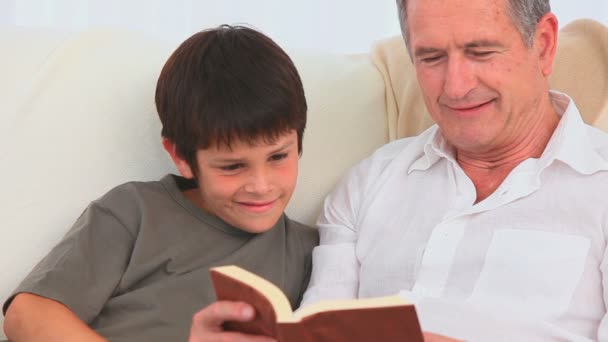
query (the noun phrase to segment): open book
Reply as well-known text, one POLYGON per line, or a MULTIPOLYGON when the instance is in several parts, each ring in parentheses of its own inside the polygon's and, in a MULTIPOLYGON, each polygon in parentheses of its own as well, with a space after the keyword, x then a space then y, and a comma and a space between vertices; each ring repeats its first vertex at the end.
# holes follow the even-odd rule
POLYGON ((287 298, 279 288, 267 280, 236 266, 224 266, 209 269, 218 300, 242 301, 251 304, 256 310, 256 318, 250 322, 226 322, 225 329, 252 334, 270 336, 279 341, 300 342, 309 341, 348 342, 395 341, 423 342, 422 333, 414 306, 398 296, 323 302, 307 306, 294 313, 287 298))

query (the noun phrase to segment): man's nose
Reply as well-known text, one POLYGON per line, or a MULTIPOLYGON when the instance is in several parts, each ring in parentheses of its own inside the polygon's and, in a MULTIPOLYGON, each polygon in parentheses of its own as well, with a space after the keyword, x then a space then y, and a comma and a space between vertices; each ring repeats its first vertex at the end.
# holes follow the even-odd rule
POLYGON ((474 70, 474 66, 467 62, 467 60, 459 56, 456 56, 449 59, 447 65, 444 82, 443 92, 446 97, 453 100, 457 100, 466 97, 467 94, 477 86, 477 79, 474 70))

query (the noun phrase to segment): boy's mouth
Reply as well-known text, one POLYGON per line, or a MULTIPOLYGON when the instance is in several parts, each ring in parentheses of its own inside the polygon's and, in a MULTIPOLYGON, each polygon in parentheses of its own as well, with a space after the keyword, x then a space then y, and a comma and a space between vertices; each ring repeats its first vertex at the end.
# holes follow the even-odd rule
POLYGON ((263 213, 268 211, 272 209, 277 200, 275 198, 275 200, 259 202, 237 202, 241 207, 248 211, 256 213, 263 213))

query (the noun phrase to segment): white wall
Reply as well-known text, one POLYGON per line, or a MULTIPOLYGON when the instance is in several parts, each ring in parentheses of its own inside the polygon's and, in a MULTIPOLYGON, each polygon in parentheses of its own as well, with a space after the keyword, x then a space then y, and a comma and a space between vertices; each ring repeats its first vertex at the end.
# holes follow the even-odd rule
POLYGON ((289 48, 320 49, 337 52, 365 52, 373 40, 399 32, 394 0, 360 0, 157 0, 0 0, 0 25, 12 25, 34 27, 54 27, 64 29, 80 29, 90 27, 125 27, 137 30, 172 41, 181 41, 196 31, 226 23, 248 23, 267 33, 280 44, 289 48))
POLYGON ((562 27, 569 22, 575 19, 585 17, 594 19, 608 25, 608 0, 552 0, 551 2, 552 10, 557 16, 560 23, 560 27, 562 27))
MULTIPOLYGON (((179 42, 198 30, 226 23, 249 23, 268 34, 281 45, 287 48, 319 49, 336 52, 366 52, 372 41, 400 33, 394 0, 0 0, 0 26, 53 27, 63 29, 81 29, 91 27, 116 27, 133 29, 167 40, 179 42)), ((608 25, 608 0, 552 0, 552 6, 559 18, 561 26, 576 18, 589 16, 608 25)))

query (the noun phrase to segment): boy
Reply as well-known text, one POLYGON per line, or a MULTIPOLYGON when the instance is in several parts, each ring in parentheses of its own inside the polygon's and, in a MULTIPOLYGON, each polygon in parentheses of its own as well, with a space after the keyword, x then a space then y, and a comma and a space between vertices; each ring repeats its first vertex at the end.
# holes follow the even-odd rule
POLYGON ((168 175, 156 182, 132 182, 117 187, 90 205, 63 239, 32 271, 4 304, 5 332, 10 340, 84 341, 186 341, 194 312, 216 300, 208 274, 208 267, 235 263, 274 282, 287 294, 293 306, 297 306, 307 285, 311 264, 311 251, 318 241, 317 231, 288 219, 283 212, 295 187, 307 107, 300 78, 291 60, 271 39, 246 27, 222 26, 216 29, 197 33, 182 43, 165 64, 157 84, 156 103, 162 126, 162 143, 182 176, 168 175))

